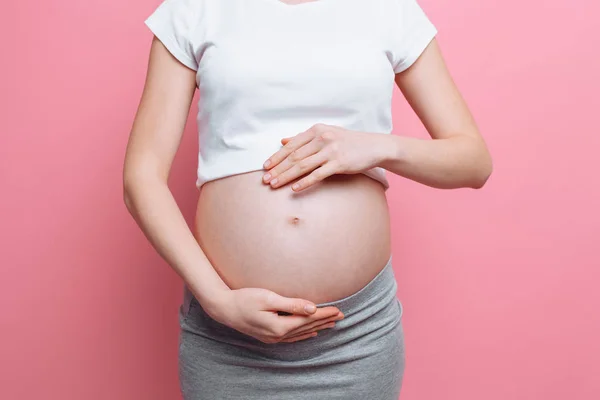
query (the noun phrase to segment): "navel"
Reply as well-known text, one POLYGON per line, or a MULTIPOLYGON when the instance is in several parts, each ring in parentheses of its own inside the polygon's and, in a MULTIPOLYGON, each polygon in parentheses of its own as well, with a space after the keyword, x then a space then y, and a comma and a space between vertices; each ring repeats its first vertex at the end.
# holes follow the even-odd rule
POLYGON ((290 222, 294 225, 298 225, 300 222, 300 218, 296 216, 292 216, 291 218, 290 216, 290 222))

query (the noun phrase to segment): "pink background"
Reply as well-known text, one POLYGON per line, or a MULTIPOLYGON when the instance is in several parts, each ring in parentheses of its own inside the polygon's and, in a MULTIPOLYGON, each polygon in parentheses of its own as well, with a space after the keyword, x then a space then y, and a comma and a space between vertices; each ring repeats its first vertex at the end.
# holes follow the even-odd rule
MULTIPOLYGON (((495 170, 484 189, 435 190, 390 174, 389 200, 393 215, 393 249, 407 340, 407 368, 402 400, 600 399, 600 280, 599 149, 600 36, 597 28, 598 2, 557 0, 485 2, 473 0, 420 1, 440 31, 438 38, 453 76, 471 107, 494 156, 495 170)), ((160 1, 19 1, 4 2, 0 26, 2 36, 0 146, 1 291, 0 392, 1 399, 179 399, 176 369, 177 313, 181 295, 179 279, 153 250, 123 206, 121 174, 126 141, 144 81, 151 34, 142 23, 160 1)), ((196 148, 194 106, 181 150, 175 162, 171 187, 189 222, 197 196, 194 184, 196 148)), ((425 137, 425 131, 397 91, 394 105, 396 133, 425 137)))

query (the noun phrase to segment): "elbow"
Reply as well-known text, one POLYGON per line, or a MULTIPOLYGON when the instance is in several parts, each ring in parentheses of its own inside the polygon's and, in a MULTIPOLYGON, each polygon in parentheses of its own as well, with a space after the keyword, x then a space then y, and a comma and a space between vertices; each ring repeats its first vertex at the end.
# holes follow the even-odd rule
POLYGON ((480 161, 475 163, 476 167, 473 174, 473 178, 470 187, 474 189, 479 189, 483 188, 491 175, 493 171, 493 162, 491 156, 486 149, 480 161))
POLYGON ((123 200, 126 207, 130 212, 133 206, 133 202, 131 196, 127 190, 125 188, 123 191, 123 200))
POLYGON ((132 192, 131 191, 125 179, 123 182, 123 199, 125 206, 130 213, 132 212, 133 206, 134 205, 132 192))
POLYGON ((131 215, 135 217, 141 201, 148 196, 153 196, 163 185, 168 188, 167 183, 169 170, 154 160, 150 155, 138 154, 134 156, 126 157, 122 171, 122 195, 125 206, 131 215))
POLYGON ((123 200, 126 207, 129 212, 133 213, 134 208, 135 204, 136 193, 138 193, 136 182, 140 180, 139 173, 136 172, 129 169, 125 169, 123 173, 122 184, 122 190, 123 200))
POLYGON ((161 190, 163 186, 168 189, 167 179, 168 175, 149 172, 146 170, 136 169, 138 170, 128 169, 123 172, 122 189, 123 200, 126 207, 130 213, 134 214, 138 203, 140 198, 148 196, 154 196, 157 190, 161 190))

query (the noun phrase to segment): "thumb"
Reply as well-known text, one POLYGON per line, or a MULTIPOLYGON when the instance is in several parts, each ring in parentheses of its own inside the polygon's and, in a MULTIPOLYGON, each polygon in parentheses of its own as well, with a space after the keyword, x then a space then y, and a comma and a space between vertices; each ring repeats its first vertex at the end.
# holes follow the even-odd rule
POLYGON ((316 305, 312 302, 299 298, 290 298, 282 296, 276 293, 272 293, 269 297, 268 303, 267 305, 270 309, 278 311, 282 311, 293 314, 297 314, 310 315, 316 312, 316 305))

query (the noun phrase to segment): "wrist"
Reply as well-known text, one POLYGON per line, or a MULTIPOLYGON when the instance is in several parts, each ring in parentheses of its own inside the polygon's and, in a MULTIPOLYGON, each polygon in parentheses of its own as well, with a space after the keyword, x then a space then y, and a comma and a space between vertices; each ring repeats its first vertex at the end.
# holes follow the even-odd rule
POLYGON ((198 301, 206 313, 214 319, 220 321, 221 321, 225 318, 224 311, 229 308, 229 301, 232 290, 230 289, 219 289, 210 291, 204 291, 195 296, 198 301))
POLYGON ((231 290, 221 279, 213 280, 215 281, 205 280, 200 280, 197 278, 192 279, 185 279, 186 286, 203 308, 211 311, 220 308, 222 304, 231 290))
POLYGON ((390 134, 376 134, 375 139, 374 154, 376 166, 388 169, 387 166, 392 162, 396 161, 399 157, 398 142, 398 138, 390 134))

